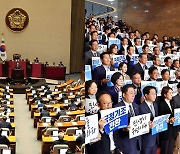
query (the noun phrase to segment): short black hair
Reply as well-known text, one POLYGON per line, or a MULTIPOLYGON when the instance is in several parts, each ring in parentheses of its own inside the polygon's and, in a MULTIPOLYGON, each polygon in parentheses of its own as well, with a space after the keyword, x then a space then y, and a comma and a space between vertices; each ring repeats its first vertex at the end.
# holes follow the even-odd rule
POLYGON ((102 91, 100 92, 96 95, 96 99, 98 103, 99 103, 102 95, 106 94, 110 96, 111 97, 110 93, 109 93, 106 91, 102 91))
POLYGON ((164 60, 164 62, 168 62, 169 59, 172 59, 170 57, 166 57, 164 60))
POLYGON ((131 47, 133 47, 133 45, 129 45, 127 48, 127 51, 130 50, 131 47))
POLYGON ((173 60, 173 64, 175 64, 176 61, 180 61, 178 59, 174 59, 176 60, 173 60))
POLYGON ((111 82, 115 85, 117 80, 121 77, 119 76, 123 76, 120 72, 116 72, 112 75, 111 80, 111 82))
POLYGON ((85 82, 85 96, 88 96, 88 91, 90 87, 92 84, 93 83, 95 83, 97 85, 96 81, 94 80, 89 80, 85 82))
POLYGON ((104 52, 100 54, 100 59, 103 59, 104 55, 108 54, 109 56, 109 53, 108 52, 104 52))
POLYGON ((127 66, 127 63, 125 62, 121 62, 119 65, 118 69, 119 68, 120 69, 125 63, 127 66))
POLYGON ((98 41, 96 40, 91 40, 89 43, 90 46, 92 46, 93 42, 97 42, 98 44, 98 41))
POLYGON ((149 94, 151 89, 154 89, 156 92, 157 94, 157 91, 155 87, 153 86, 147 86, 143 88, 143 92, 144 96, 147 94, 149 94))
POLYGON ((140 76, 142 75, 138 72, 133 72, 132 76, 131 74, 131 79, 132 79, 134 75, 139 74, 140 76))
POLYGON ((174 90, 168 86, 166 86, 162 88, 161 94, 162 98, 166 98, 165 97, 164 95, 168 93, 169 90, 173 90, 172 91, 174 90))
POLYGON ((145 53, 140 53, 139 56, 139 58, 142 58, 143 55, 147 55, 146 56, 148 55, 145 53))
POLYGON ((152 67, 149 68, 148 73, 149 75, 153 73, 154 70, 158 70, 157 67, 152 66, 152 67))
POLYGON ((141 39, 137 37, 137 38, 134 39, 134 43, 135 42, 139 39, 141 39))
POLYGON ((146 47, 150 47, 147 45, 143 45, 142 49, 144 50, 146 47))
POLYGON ((3 121, 6 121, 8 119, 6 118, 8 117, 4 116, 2 117, 3 121))
POLYGON ((99 34, 98 33, 97 31, 94 31, 90 33, 91 36, 95 33, 99 34))
POLYGON ((170 71, 168 69, 164 69, 161 71, 161 75, 163 75, 167 72, 169 72, 170 75, 170 71))
POLYGON ((133 84, 127 84, 123 86, 122 89, 122 94, 127 92, 129 88, 133 88, 134 89, 135 88, 133 84))

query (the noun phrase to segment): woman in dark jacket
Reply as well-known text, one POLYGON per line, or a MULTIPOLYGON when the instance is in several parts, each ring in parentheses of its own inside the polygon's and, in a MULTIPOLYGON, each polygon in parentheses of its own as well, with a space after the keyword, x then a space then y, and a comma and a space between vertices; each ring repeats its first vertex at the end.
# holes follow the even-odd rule
POLYGON ((174 142, 175 142, 176 134, 177 134, 176 127, 173 126, 174 121, 175 123, 174 112, 174 103, 172 98, 173 96, 173 92, 172 88, 166 86, 162 88, 161 95, 161 101, 159 101, 158 105, 159 115, 171 114, 170 115, 169 120, 167 120, 168 124, 168 130, 160 133, 160 142, 161 154, 173 154, 174 142))

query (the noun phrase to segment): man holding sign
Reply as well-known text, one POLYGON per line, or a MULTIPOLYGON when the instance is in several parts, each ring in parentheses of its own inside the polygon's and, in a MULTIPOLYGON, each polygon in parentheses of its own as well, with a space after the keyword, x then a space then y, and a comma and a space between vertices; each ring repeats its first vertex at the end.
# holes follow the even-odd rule
MULTIPOLYGON (((154 118, 154 117, 158 116, 158 107, 156 101, 155 103, 156 97, 156 88, 152 86, 146 86, 143 90, 144 98, 145 96, 145 101, 140 104, 140 114, 145 114, 150 113, 150 120, 151 120, 149 124, 150 128, 152 128, 153 124, 152 122, 154 118)), ((142 137, 142 154, 156 154, 157 147, 158 143, 158 136, 157 134, 153 135, 151 135, 151 131, 150 133, 144 134, 142 137)))
POLYGON ((100 92, 97 96, 97 101, 100 109, 99 112, 99 122, 98 120, 100 137, 99 141, 95 142, 88 147, 88 154, 120 154, 121 149, 118 136, 116 134, 116 130, 115 132, 111 132, 108 134, 105 133, 104 127, 106 124, 106 120, 104 118, 100 118, 100 112, 101 110, 105 110, 113 108, 112 107, 112 102, 110 94, 106 92, 100 92))
MULTIPOLYGON (((129 130, 131 126, 129 126, 126 128, 117 130, 118 137, 120 141, 121 147, 122 145, 122 150, 123 154, 139 154, 141 149, 141 136, 135 137, 130 139, 129 136, 129 130)), ((117 104, 115 107, 126 106, 126 107, 128 111, 128 121, 130 121, 130 118, 135 116, 138 115, 139 115, 139 106, 137 104, 133 103, 132 103, 135 97, 135 93, 134 86, 132 84, 128 84, 122 87, 122 93, 123 101, 117 104)))

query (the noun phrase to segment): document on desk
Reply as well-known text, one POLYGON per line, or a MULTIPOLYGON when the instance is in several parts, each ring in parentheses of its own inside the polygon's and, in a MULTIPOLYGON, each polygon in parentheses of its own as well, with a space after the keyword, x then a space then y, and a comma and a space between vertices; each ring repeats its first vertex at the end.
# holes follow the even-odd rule
POLYGON ((78 125, 77 122, 72 122, 73 125, 78 125))
POLYGON ((56 137, 52 137, 53 141, 58 140, 60 138, 56 137))
POLYGON ((59 122, 58 121, 57 126, 63 126, 61 122, 59 122))
POLYGON ((42 123, 44 124, 42 125, 47 127, 48 125, 48 123, 42 123))

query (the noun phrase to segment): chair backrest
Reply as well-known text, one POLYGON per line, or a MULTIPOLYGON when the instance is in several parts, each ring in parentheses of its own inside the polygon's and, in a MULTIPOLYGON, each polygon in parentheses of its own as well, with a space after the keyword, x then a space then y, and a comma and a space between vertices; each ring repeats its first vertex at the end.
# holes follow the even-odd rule
POLYGON ((76 130, 78 130, 78 127, 69 127, 68 129, 67 127, 65 134, 68 135, 75 135, 76 134, 76 130))
POLYGON ((62 151, 64 153, 69 149, 68 145, 64 144, 57 144, 59 145, 54 145, 53 150, 53 154, 62 154, 62 151))
POLYGON ((83 114, 79 115, 76 115, 75 121, 84 121, 85 119, 85 115, 83 114))
POLYGON ((70 122, 71 121, 71 117, 69 116, 65 116, 67 115, 63 116, 60 116, 58 121, 61 122, 70 122))
POLYGON ((19 54, 13 54, 13 60, 20 60, 21 59, 21 55, 19 54))
POLYGON ((51 136, 58 136, 59 130, 60 129, 53 127, 55 128, 47 128, 46 132, 45 133, 46 135, 51 136))
POLYGON ((8 149, 8 146, 4 144, 0 144, 0 152, 1 150, 2 149, 8 149))
POLYGON ((42 122, 46 123, 50 123, 52 117, 43 117, 41 118, 42 122))

